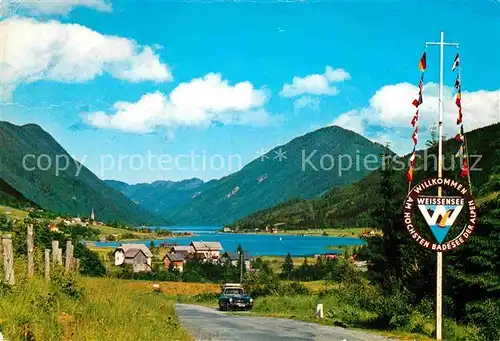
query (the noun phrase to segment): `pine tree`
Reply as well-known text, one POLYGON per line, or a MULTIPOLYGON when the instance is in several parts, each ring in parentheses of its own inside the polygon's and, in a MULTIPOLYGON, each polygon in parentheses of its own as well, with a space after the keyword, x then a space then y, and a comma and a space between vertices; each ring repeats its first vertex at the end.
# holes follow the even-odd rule
POLYGON ((287 254, 284 261, 282 265, 282 276, 287 279, 289 280, 293 271, 293 261, 289 252, 287 254))
POLYGON ((372 280, 388 292, 397 291, 403 289, 414 293, 417 299, 432 291, 433 286, 432 274, 435 270, 432 261, 435 257, 434 253, 427 252, 413 241, 403 225, 401 209, 405 194, 401 191, 403 178, 402 174, 395 171, 392 155, 384 154, 382 158, 383 164, 379 186, 379 201, 373 204, 378 208, 374 210, 372 218, 380 228, 382 235, 366 237, 367 245, 362 251, 363 258, 368 260, 368 269, 372 280))
POLYGON ((454 295, 453 299, 456 303, 456 308, 459 312, 464 308, 466 303, 476 300, 483 300, 489 298, 500 298, 500 196, 495 196, 495 192, 489 194, 488 189, 493 188, 497 180, 497 174, 492 174, 489 181, 482 186, 480 193, 484 195, 488 198, 491 194, 491 199, 484 202, 479 206, 478 213, 479 219, 473 233, 467 242, 450 254, 446 263, 448 265, 446 271, 449 278, 448 284, 449 292, 454 295))

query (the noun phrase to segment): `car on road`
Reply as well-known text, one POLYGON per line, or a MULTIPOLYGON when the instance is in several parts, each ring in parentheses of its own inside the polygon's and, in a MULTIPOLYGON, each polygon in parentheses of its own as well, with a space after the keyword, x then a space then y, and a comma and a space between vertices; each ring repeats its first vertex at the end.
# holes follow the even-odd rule
POLYGON ((222 286, 222 291, 218 301, 219 306, 219 310, 223 311, 238 310, 248 310, 252 309, 253 305, 253 300, 251 296, 246 294, 241 284, 227 283, 222 286))

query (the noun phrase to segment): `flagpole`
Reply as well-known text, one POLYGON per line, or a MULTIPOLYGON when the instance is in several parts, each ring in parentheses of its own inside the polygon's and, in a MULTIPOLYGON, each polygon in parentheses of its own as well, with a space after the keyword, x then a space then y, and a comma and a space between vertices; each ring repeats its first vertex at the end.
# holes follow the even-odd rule
MULTIPOLYGON (((468 150, 467 140, 465 131, 465 127, 463 130, 464 146, 465 148, 463 153, 464 159, 465 159, 467 163, 467 167, 469 167, 469 163, 468 150)), ((471 182, 470 169, 467 173, 469 188, 471 195, 473 194, 472 184, 471 182)), ((460 90, 461 88, 462 77, 461 72, 461 66, 458 66, 458 74, 460 85, 459 83, 460 90)), ((458 109, 461 110, 462 108, 462 104, 461 102, 461 107, 458 109)), ((461 122, 462 128, 463 126, 463 122, 461 122)), ((458 45, 457 48, 458 50, 458 45)))
MULTIPOLYGON (((441 30, 440 49, 440 73, 439 96, 439 135, 438 178, 442 178, 443 162, 442 142, 443 128, 443 70, 444 48, 444 32, 441 30)), ((437 260, 436 291, 436 340, 442 340, 442 299, 443 267, 443 256, 441 251, 437 251, 437 260)), ((438 197, 442 197, 442 187, 438 186, 438 197)))
MULTIPOLYGON (((426 45, 439 45, 440 49, 440 58, 439 103, 439 124, 438 128, 439 132, 438 151, 438 177, 441 178, 443 169, 443 153, 442 149, 443 147, 442 143, 443 135, 443 94, 444 93, 443 76, 444 45, 459 46, 455 43, 444 43, 444 32, 441 30, 440 37, 440 42, 426 42, 426 45)), ((442 340, 442 305, 443 301, 442 297, 443 271, 443 255, 441 251, 437 251, 437 262, 436 267, 437 271, 436 276, 436 340, 442 340)), ((442 187, 438 187, 438 197, 442 196, 442 187)))

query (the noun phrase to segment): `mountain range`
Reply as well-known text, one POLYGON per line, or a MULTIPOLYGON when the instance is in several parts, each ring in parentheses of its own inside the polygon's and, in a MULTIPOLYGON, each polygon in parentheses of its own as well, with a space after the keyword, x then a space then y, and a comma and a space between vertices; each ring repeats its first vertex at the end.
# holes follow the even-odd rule
POLYGON ((2 199, 5 203, 11 202, 19 204, 34 204, 43 209, 59 214, 77 216, 89 216, 92 209, 94 209, 97 219, 109 222, 116 221, 134 224, 143 224, 166 223, 164 219, 157 217, 152 213, 140 207, 123 194, 107 185, 84 166, 70 156, 64 148, 49 134, 37 125, 33 124, 19 126, 6 122, 0 121, 0 179, 2 199), (64 170, 56 170, 56 162, 57 158, 64 170))
POLYGON ((200 193, 199 191, 204 184, 202 180, 195 178, 178 181, 156 181, 152 183, 142 183, 131 185, 124 182, 113 180, 105 180, 104 182, 109 186, 121 192, 142 207, 160 215, 164 214, 164 212, 170 212, 180 207, 188 201, 200 193))
POLYGON ((340 187, 360 180, 380 165, 380 155, 385 152, 392 153, 383 146, 373 142, 358 134, 337 126, 322 128, 294 139, 284 145, 278 146, 249 163, 239 171, 217 180, 212 180, 205 183, 198 179, 185 180, 177 183, 158 181, 152 184, 129 185, 114 181, 105 182, 125 194, 135 202, 177 224, 186 225, 217 225, 228 224, 261 209, 268 208, 294 198, 310 199, 320 196, 333 188, 340 187), (361 161, 372 155, 371 170, 364 167, 361 161), (356 165, 356 160, 360 160, 361 164, 356 165), (353 164, 349 168, 349 158, 353 164))

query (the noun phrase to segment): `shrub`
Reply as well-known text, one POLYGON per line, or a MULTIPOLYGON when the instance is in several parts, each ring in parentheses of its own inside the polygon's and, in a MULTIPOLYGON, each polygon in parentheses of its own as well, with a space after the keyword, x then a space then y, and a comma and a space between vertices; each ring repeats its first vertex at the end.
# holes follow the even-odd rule
POLYGON ((78 280, 74 272, 65 272, 65 269, 57 265, 53 270, 51 274, 51 285, 55 292, 59 292, 64 294, 72 298, 77 299, 84 298, 85 294, 84 288, 78 280))
POLYGON ((277 294, 284 296, 291 295, 289 296, 300 295, 309 295, 310 291, 303 283, 299 282, 281 282, 278 287, 277 290, 277 294))
POLYGON ((74 257, 80 259, 80 263, 79 272, 84 275, 89 276, 98 277, 106 275, 106 269, 98 254, 88 249, 85 244, 79 243, 74 244, 74 257))
POLYGON ((466 314, 468 318, 468 321, 480 327, 482 336, 488 340, 500 340, 500 300, 495 300, 490 299, 471 303, 466 306, 466 314))
POLYGON ((444 318, 443 335, 445 340, 462 341, 485 341, 483 340, 493 341, 498 339, 493 339, 487 338, 485 339, 480 336, 480 329, 472 325, 463 326, 458 324, 453 320, 444 318))
POLYGON ((279 279, 275 275, 266 273, 260 270, 258 271, 245 274, 244 283, 244 287, 245 291, 253 297, 269 296, 277 293, 280 283, 279 279))
POLYGON ((199 282, 201 283, 206 282, 202 275, 201 275, 197 272, 192 270, 188 270, 188 271, 183 272, 183 281, 186 282, 199 282))
POLYGON ((406 329, 408 332, 418 333, 432 337, 435 331, 435 327, 434 314, 433 309, 434 305, 433 301, 429 300, 422 300, 415 310, 413 310, 410 315, 409 322, 406 329))
POLYGON ((12 287, 5 282, 1 281, 0 282, 0 298, 12 292, 12 287))
POLYGON ((119 239, 135 239, 138 237, 132 233, 124 233, 119 236, 119 239))
POLYGON ((201 293, 196 295, 195 296, 195 301, 198 302, 217 302, 220 295, 219 293, 201 293))
POLYGON ((245 286, 245 291, 253 297, 258 297, 275 295, 278 291, 278 286, 280 285, 276 282, 270 282, 268 283, 252 283, 248 284, 248 282, 245 286))
POLYGON ((411 302, 407 295, 401 292, 397 292, 389 296, 385 297, 381 300, 377 301, 377 305, 375 311, 378 315, 376 323, 380 328, 396 329, 403 328, 409 325, 412 311, 412 305, 408 302, 411 302))

